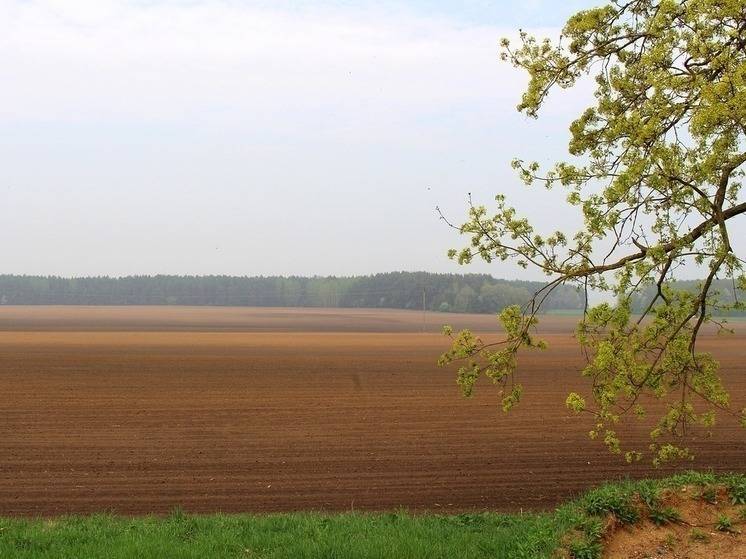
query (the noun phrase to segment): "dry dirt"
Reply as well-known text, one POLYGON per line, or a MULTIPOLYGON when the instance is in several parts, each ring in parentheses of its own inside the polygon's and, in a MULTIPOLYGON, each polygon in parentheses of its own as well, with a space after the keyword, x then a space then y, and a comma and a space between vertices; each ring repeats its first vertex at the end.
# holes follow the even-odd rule
POLYGON ((676 490, 669 490, 660 505, 673 508, 681 515, 678 521, 658 526, 648 520, 612 531, 605 542, 604 559, 744 559, 746 555, 746 539, 742 532, 744 525, 746 507, 731 504, 730 498, 725 494, 725 489, 721 487, 714 502, 707 502, 701 498, 702 488, 689 486, 676 490), (731 520, 733 527, 723 532, 718 529, 718 519, 724 516, 731 520))
MULTIPOLYGON (((126 514, 167 512, 178 506, 191 512, 392 509, 447 511, 482 509, 512 510, 548 508, 603 480, 671 473, 630 466, 587 439, 588 420, 571 417, 562 403, 570 386, 578 386, 581 357, 571 337, 574 318, 545 318, 542 329, 551 346, 548 351, 526 354, 521 361, 524 403, 507 417, 499 409, 499 396, 484 382, 473 399, 462 399, 454 382, 454 371, 437 368, 435 361, 448 342, 436 333, 443 322, 485 330, 496 325, 494 317, 428 314, 425 334, 421 313, 402 311, 151 307, 0 307, 0 515, 46 515, 108 511, 126 514)), ((694 443, 698 459, 690 467, 740 471, 746 463, 746 431, 724 417, 713 440, 694 443)), ((703 344, 717 354, 735 403, 746 403, 746 322, 738 335, 726 339, 708 335, 703 344)), ((628 433, 632 440, 647 441, 644 428, 628 433)))

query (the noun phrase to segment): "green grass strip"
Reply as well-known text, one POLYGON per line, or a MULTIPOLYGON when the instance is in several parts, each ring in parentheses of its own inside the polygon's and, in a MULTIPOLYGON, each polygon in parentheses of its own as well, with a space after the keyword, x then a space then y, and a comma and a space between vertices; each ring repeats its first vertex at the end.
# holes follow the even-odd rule
POLYGON ((352 513, 331 515, 310 513, 259 515, 191 515, 176 513, 166 517, 127 518, 105 515, 82 517, 65 517, 48 520, 0 519, 0 558, 103 558, 110 559, 139 558, 249 558, 260 559, 443 558, 534 558, 549 557, 561 530, 553 515, 531 515, 515 516, 485 513, 450 516, 430 515, 411 515, 403 512, 376 514, 352 513))
POLYGON ((637 519, 629 504, 632 495, 637 494, 654 508, 657 490, 669 487, 720 483, 732 488, 735 500, 746 482, 744 476, 689 473, 660 480, 626 481, 604 485, 551 513, 512 515, 492 513, 474 513, 455 515, 392 513, 344 513, 340 514, 300 513, 258 515, 238 514, 191 515, 177 511, 166 517, 151 516, 131 518, 108 515, 74 516, 46 519, 0 518, 0 558, 107 559, 190 558, 315 559, 454 559, 500 558, 521 559, 548 559, 569 533, 581 536, 572 542, 571 551, 578 558, 599 556, 600 518, 610 513, 633 524, 637 519))

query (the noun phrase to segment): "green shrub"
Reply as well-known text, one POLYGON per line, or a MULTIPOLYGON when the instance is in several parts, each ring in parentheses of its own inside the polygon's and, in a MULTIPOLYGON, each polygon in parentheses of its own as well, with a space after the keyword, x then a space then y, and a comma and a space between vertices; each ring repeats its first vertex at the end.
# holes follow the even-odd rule
POLYGON ((675 509, 671 507, 667 507, 663 508, 654 508, 649 510, 649 516, 651 521, 658 526, 673 522, 678 522, 682 519, 680 513, 675 509))
POLYGON ((595 542, 591 542, 584 540, 574 540, 569 547, 569 551, 572 559, 600 559, 602 551, 601 543, 595 542))
POLYGON ((611 513, 623 524, 633 524, 637 522, 640 517, 639 513, 632 503, 632 495, 631 491, 625 488, 614 486, 605 486, 589 494, 585 501, 586 504, 585 509, 588 514, 596 516, 600 516, 611 513))
POLYGON ((603 535, 604 528, 602 522, 597 518, 591 518, 585 517, 576 527, 584 533, 589 541, 599 541, 603 535))
POLYGON ((704 531, 695 527, 690 533, 689 539, 694 542, 704 543, 708 543, 711 539, 710 535, 704 531))
POLYGON ((701 489, 699 495, 700 499, 701 499, 709 504, 717 504, 717 487, 712 485, 707 485, 701 489))
POLYGON ((736 505, 746 505, 746 478, 740 477, 729 481, 728 488, 732 503, 736 505))
POLYGON ((652 480, 642 480, 639 484, 637 491, 640 498, 645 504, 650 509, 658 508, 660 497, 660 487, 656 481, 652 480))
POLYGON ((726 515, 720 515, 715 525, 717 530, 723 532, 733 532, 733 521, 726 515))

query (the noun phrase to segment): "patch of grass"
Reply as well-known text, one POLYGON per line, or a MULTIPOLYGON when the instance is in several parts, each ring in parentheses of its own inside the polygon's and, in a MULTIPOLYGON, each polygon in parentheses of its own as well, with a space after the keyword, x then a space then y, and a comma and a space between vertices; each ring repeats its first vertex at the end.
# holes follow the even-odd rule
POLYGON ((589 542, 585 540, 573 540, 569 546, 569 552, 572 558, 573 559, 600 559, 602 552, 602 545, 598 542, 589 542))
POLYGON ((636 483, 636 491, 641 501, 650 509, 654 509, 659 507, 661 489, 655 480, 644 480, 636 483))
POLYGON ((587 539, 591 541, 600 541, 603 535, 604 527, 602 521, 598 518, 583 518, 577 527, 582 531, 587 539))
POLYGON ((717 504, 717 487, 710 485, 701 488, 699 495, 699 498, 709 504, 713 505, 717 504))
POLYGON ((728 478, 727 482, 727 486, 729 494, 730 495, 732 504, 737 505, 746 505, 746 476, 733 476, 728 478))
POLYGON ((550 309, 545 312, 546 315, 555 316, 583 316, 583 309, 550 309))
POLYGON ((697 528, 693 528, 689 534, 689 538, 692 542, 703 543, 707 543, 711 540, 711 536, 706 532, 702 530, 697 528))
POLYGON ((681 515, 677 510, 671 507, 664 507, 662 508, 652 508, 649 512, 649 517, 652 522, 658 526, 660 526, 674 522, 679 522, 681 519, 681 515))
POLYGON ((627 484, 615 485, 609 484, 590 492, 584 499, 584 507, 587 514, 594 516, 598 516, 606 514, 612 514, 623 524, 634 524, 640 519, 640 515, 633 502, 634 486, 627 484))
POLYGON ((676 474, 670 477, 651 481, 654 485, 661 489, 678 489, 685 486, 694 486, 700 489, 711 486, 714 490, 717 483, 724 483, 726 479, 735 474, 719 475, 710 472, 688 471, 682 473, 676 474))
POLYGON ((716 522, 715 527, 718 531, 725 532, 733 532, 734 528, 733 527, 733 521, 726 515, 720 515, 716 522))
POLYGON ((668 534, 667 534, 665 538, 664 545, 670 549, 673 549, 674 547, 678 542, 677 536, 671 533, 670 533, 668 534))
POLYGON ((125 518, 105 515, 60 518, 51 525, 43 520, 4 519, 1 523, 0 557, 66 559, 90 558, 111 559, 181 558, 312 559, 384 558, 518 558, 522 559, 549 558, 565 527, 550 515, 511 516, 498 514, 461 515, 455 516, 392 514, 347 514, 330 515, 311 513, 261 515, 191 515, 178 512, 167 517, 125 518))

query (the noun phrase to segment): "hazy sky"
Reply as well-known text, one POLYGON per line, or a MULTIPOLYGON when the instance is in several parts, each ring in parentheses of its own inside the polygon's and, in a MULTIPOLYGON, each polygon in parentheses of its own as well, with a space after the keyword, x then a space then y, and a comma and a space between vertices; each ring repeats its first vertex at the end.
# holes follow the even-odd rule
POLYGON ((555 95, 538 122, 514 111, 526 77, 498 59, 498 39, 522 28, 555 35, 568 14, 596 2, 537 0, 510 1, 304 2, 41 0, 0 2, 0 273, 77 275, 178 274, 354 274, 393 270, 488 271, 500 277, 521 277, 516 267, 503 265, 459 267, 445 257, 446 250, 464 241, 440 222, 433 208, 439 204, 455 222, 464 216, 467 192, 484 203, 504 191, 553 229, 575 223, 574 217, 562 215, 558 197, 522 186, 508 164, 515 155, 548 163, 564 154, 568 122, 589 102, 588 90, 555 95))

